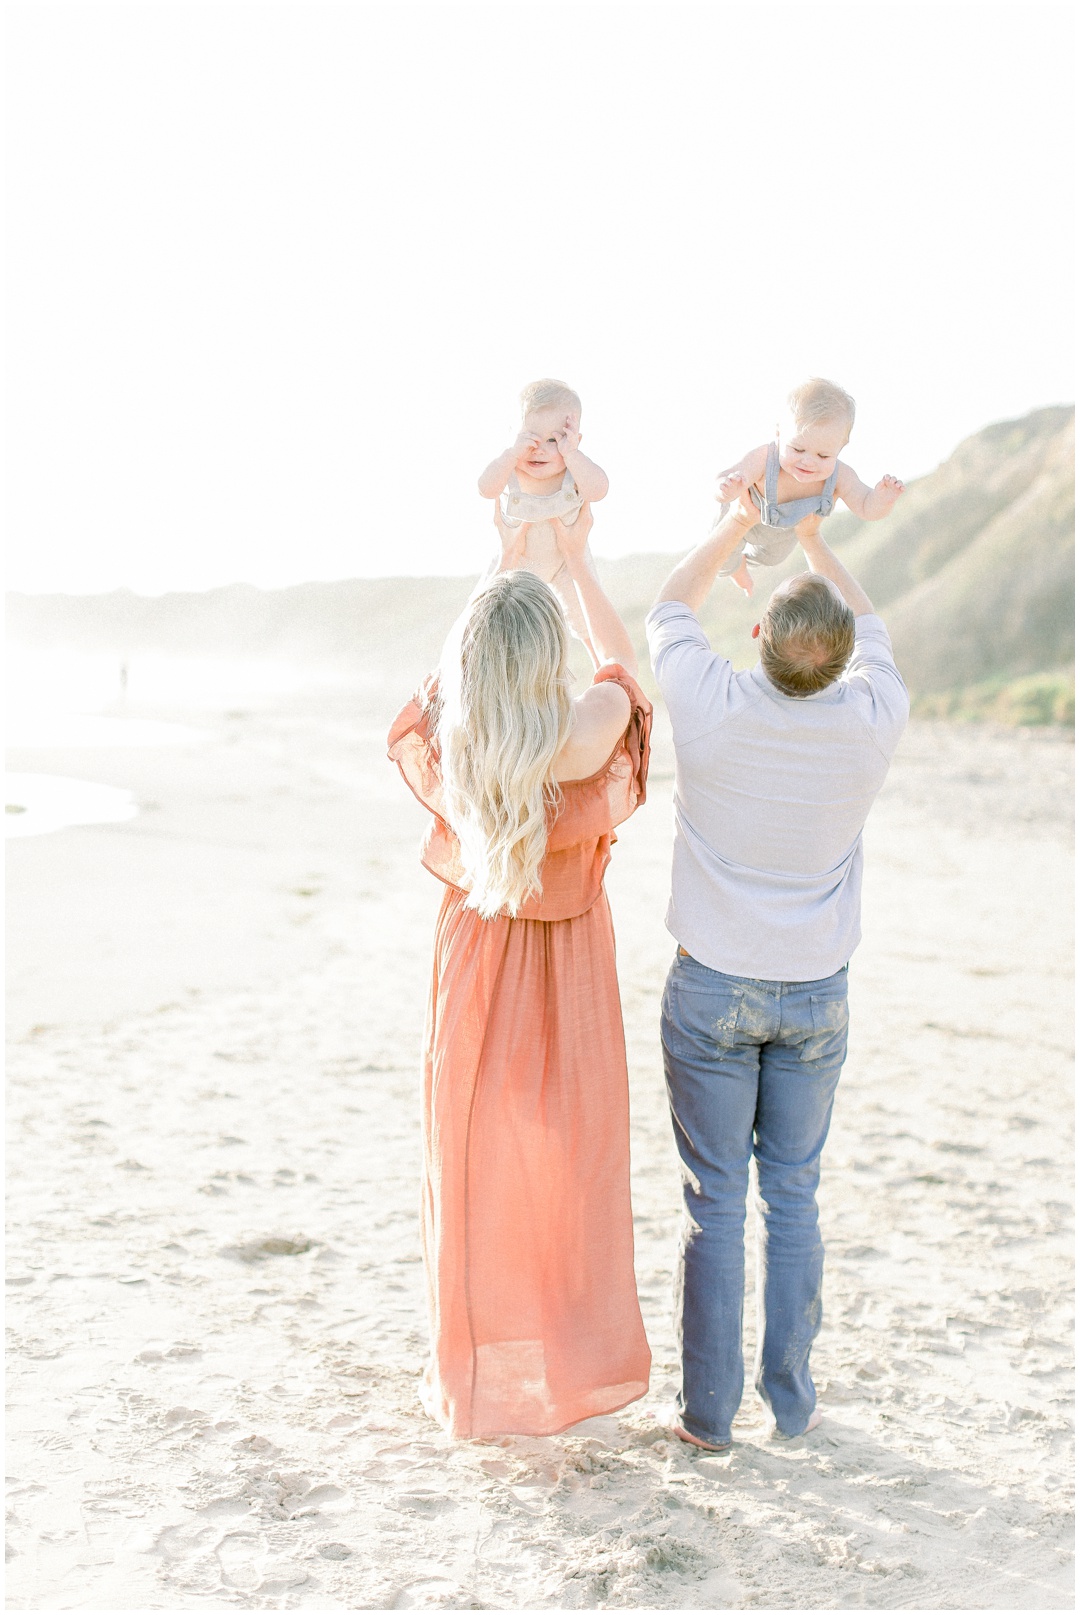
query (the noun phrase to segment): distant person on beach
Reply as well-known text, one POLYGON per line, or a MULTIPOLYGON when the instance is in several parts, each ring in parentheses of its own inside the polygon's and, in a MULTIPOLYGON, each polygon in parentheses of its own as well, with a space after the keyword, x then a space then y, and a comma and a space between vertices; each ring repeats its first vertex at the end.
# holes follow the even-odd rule
POLYGON ((809 570, 777 587, 756 628, 761 663, 742 673, 712 648, 695 614, 757 517, 746 494, 737 506, 673 572, 646 621, 653 668, 671 717, 676 756, 675 839, 667 924, 678 944, 662 998, 662 1047, 675 1136, 683 1167, 685 1221, 676 1282, 676 1319, 683 1363, 673 1432, 685 1441, 717 1451, 728 1445, 743 1392, 744 1215, 751 1155, 763 1214, 755 1382, 781 1436, 799 1436, 819 1422, 809 1353, 820 1326, 823 1259, 816 1200, 820 1160, 847 1042, 847 967, 859 939, 863 827, 905 726, 909 704, 885 627, 865 593, 808 522, 799 535, 809 570))
MULTIPOLYGON (((553 518, 572 526, 584 502, 591 505, 606 495, 609 481, 601 468, 580 452, 581 400, 563 381, 547 378, 527 384, 520 396, 522 427, 514 442, 485 469, 477 482, 481 496, 498 501, 504 526, 519 535, 508 564, 528 569, 552 586, 562 602, 572 632, 585 641, 587 634, 576 592, 557 541, 553 518)), ((494 560, 491 571, 508 562, 501 551, 494 560)))
POLYGON ((797 542, 799 525, 829 516, 838 498, 860 519, 871 521, 886 517, 904 491, 904 483, 887 473, 872 490, 838 456, 849 440, 855 417, 855 402, 841 387, 821 378, 812 378, 790 392, 773 441, 750 451, 739 463, 717 476, 717 498, 724 502, 716 525, 723 521, 736 501, 757 512, 752 541, 747 533, 723 565, 720 575, 729 576, 749 597, 755 588, 748 567, 776 566, 788 556, 797 542))
POLYGON ((515 563, 520 532, 495 515, 501 541, 501 567, 473 596, 446 642, 440 667, 392 724, 388 754, 431 814, 421 860, 447 887, 437 923, 425 1066, 422 1238, 432 1339, 421 1399, 432 1416, 457 1438, 553 1434, 589 1416, 617 1410, 646 1393, 651 1364, 635 1284, 629 1178, 628 1084, 611 915, 602 883, 616 829, 645 799, 651 707, 635 681, 636 659, 628 633, 597 579, 586 549, 592 517, 586 504, 571 527, 551 519, 565 574, 574 587, 598 662, 593 682, 576 700, 570 693, 567 622, 552 587, 515 563))

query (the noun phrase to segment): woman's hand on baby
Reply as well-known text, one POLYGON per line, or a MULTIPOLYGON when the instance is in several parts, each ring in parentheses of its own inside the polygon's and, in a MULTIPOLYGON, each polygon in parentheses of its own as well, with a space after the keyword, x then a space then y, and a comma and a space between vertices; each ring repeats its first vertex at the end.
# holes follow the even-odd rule
POLYGON ((558 550, 568 564, 578 560, 584 555, 593 521, 590 505, 586 502, 582 504, 574 523, 570 526, 565 525, 559 518, 551 517, 551 523, 555 536, 558 550))
POLYGON ((526 540, 529 523, 522 522, 513 527, 508 526, 503 517, 500 500, 495 500, 494 520, 500 539, 501 555, 499 571, 514 570, 524 563, 526 540))

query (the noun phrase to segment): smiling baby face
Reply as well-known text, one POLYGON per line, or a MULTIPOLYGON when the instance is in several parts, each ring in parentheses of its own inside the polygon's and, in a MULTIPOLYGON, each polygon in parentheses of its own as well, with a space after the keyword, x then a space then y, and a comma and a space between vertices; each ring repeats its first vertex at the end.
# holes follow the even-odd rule
POLYGON ((799 423, 789 415, 781 421, 779 429, 779 458, 781 468, 797 480, 808 484, 827 480, 834 470, 839 456, 850 436, 850 422, 845 419, 824 419, 811 424, 799 423))
POLYGON ((523 420, 523 430, 534 433, 539 440, 538 445, 516 461, 516 469, 537 481, 563 474, 566 468, 564 459, 559 450, 559 441, 569 419, 572 428, 576 433, 579 428, 578 418, 564 407, 551 406, 539 407, 527 412, 523 420))

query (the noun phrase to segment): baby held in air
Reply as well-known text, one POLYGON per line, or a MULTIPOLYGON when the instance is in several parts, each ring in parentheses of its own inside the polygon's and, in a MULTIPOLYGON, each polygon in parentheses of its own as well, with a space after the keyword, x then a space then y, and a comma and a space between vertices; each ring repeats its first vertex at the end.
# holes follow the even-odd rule
POLYGON ((572 527, 583 504, 604 498, 609 482, 602 469, 580 452, 581 401, 576 393, 560 380, 544 379, 529 384, 521 393, 522 427, 514 442, 484 470, 477 482, 482 497, 499 500, 502 523, 511 531, 525 524, 524 543, 516 562, 553 586, 562 603, 571 629, 580 638, 587 641, 587 630, 575 589, 557 545, 553 519, 572 527))
POLYGON ((871 489, 838 456, 850 438, 855 416, 855 402, 842 388, 821 378, 812 378, 791 392, 774 441, 749 452, 737 465, 718 475, 717 498, 723 502, 718 522, 737 504, 758 523, 748 525, 748 537, 722 570, 749 596, 754 588, 749 566, 777 566, 796 546, 798 525, 807 518, 819 519, 830 515, 838 498, 862 520, 879 520, 888 514, 905 489, 902 481, 887 474, 871 489))

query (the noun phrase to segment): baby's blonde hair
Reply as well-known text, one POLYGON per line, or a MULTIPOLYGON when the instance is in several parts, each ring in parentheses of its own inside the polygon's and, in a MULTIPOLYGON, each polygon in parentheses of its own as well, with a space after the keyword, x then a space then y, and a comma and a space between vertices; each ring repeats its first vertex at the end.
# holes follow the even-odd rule
POLYGON ((792 390, 787 397, 787 405, 796 426, 812 426, 825 421, 846 421, 849 434, 854 424, 856 408, 854 399, 837 384, 823 378, 810 378, 792 390))
POLYGON ((527 385, 520 394, 522 420, 533 410, 551 407, 564 409, 580 418, 582 405, 580 398, 565 382, 550 378, 543 378, 527 385))
POLYGON ((514 916, 526 900, 541 891, 540 870, 547 847, 548 813, 561 794, 551 769, 572 728, 568 634, 563 610, 553 590, 528 570, 497 573, 473 597, 446 641, 440 667, 438 737, 447 817, 458 839, 469 892, 466 904, 487 920, 505 910, 514 916))

